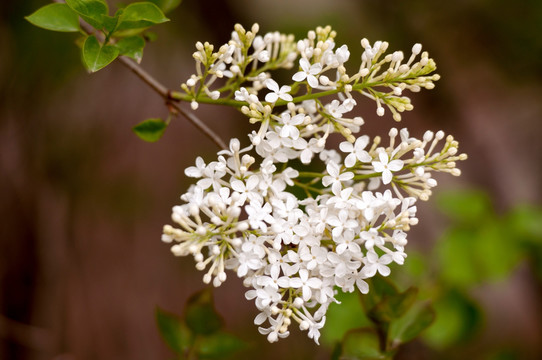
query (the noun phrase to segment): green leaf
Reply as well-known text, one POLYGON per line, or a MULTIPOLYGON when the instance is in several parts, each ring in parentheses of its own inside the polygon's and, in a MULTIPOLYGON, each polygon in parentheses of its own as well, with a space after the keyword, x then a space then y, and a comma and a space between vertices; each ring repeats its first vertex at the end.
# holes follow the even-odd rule
POLYGON ((191 341, 191 334, 182 321, 177 315, 167 312, 157 307, 155 314, 160 334, 168 346, 177 354, 181 355, 189 348, 191 341))
POLYGON ((173 10, 180 5, 182 1, 180 0, 148 0, 158 6, 164 13, 167 13, 173 10))
POLYGON ((513 209, 507 217, 507 224, 514 233, 525 243, 531 243, 535 245, 542 246, 542 208, 525 205, 521 205, 513 209))
POLYGON ((418 289, 414 287, 411 287, 404 292, 396 295, 385 298, 382 302, 382 308, 384 308, 390 319, 398 318, 404 315, 411 307, 414 303, 417 297, 418 293, 418 289))
POLYGON ((475 235, 472 230, 466 229, 453 229, 446 232, 442 239, 439 240, 436 248, 438 263, 441 269, 440 274, 442 278, 446 283, 462 287, 473 285, 480 281, 480 273, 478 265, 475 259, 478 254, 474 254, 473 247, 477 240, 475 235))
POLYGON ((344 293, 340 292, 335 298, 341 303, 332 303, 326 313, 326 324, 321 330, 321 343, 330 347, 335 343, 341 340, 348 330, 367 326, 371 324, 364 311, 359 300, 358 294, 354 292, 350 293, 344 293))
POLYGON ((169 21, 160 9, 155 4, 148 2, 140 2, 136 3, 133 3, 127 6, 120 17, 119 24, 117 30, 121 30, 143 28, 169 21))
POLYGON ((388 340, 394 348, 399 344, 408 342, 419 336, 421 332, 429 327, 435 321, 435 312, 431 304, 427 302, 420 303, 411 308, 400 318, 393 321, 390 326, 388 336, 388 340))
POLYGON ((209 335, 217 332, 222 327, 223 321, 219 314, 215 310, 213 301, 212 292, 210 289, 204 289, 189 298, 185 311, 185 321, 189 328, 197 335, 209 335))
POLYGON ((101 29, 103 26, 103 16, 108 16, 108 6, 105 0, 66 0, 66 3, 69 7, 82 16, 84 20, 97 29, 101 29))
POLYGON ((159 140, 162 136, 167 126, 167 123, 160 119, 156 118, 151 118, 153 119, 148 119, 136 125, 132 129, 137 136, 143 140, 149 142, 155 142, 159 140))
POLYGON ((118 41, 116 45, 119 49, 120 55, 124 55, 129 57, 135 60, 140 64, 143 54, 143 49, 146 44, 144 39, 140 36, 132 36, 130 37, 124 38, 118 41))
POLYGON ((350 359, 369 360, 386 359, 385 355, 381 350, 379 337, 374 329, 365 327, 367 328, 356 329, 349 331, 345 336, 342 343, 342 351, 340 359, 350 359))
POLYGON ((113 17, 105 15, 102 18, 103 28, 109 33, 113 33, 118 25, 119 17, 116 15, 113 17))
POLYGON ((460 227, 447 231, 437 245, 436 249, 441 269, 441 277, 449 284, 460 287, 470 286, 481 282, 501 279, 509 275, 521 260, 522 256, 522 244, 517 235, 513 234, 506 224, 499 219, 487 219, 474 228, 464 228, 460 227))
POLYGON ((239 338, 231 334, 223 332, 218 332, 200 339, 198 343, 198 352, 201 359, 206 359, 217 358, 224 359, 245 348, 246 348, 246 344, 239 338))
POLYGON ((77 32, 80 30, 79 19, 78 15, 70 7, 65 4, 59 3, 52 4, 46 5, 24 18, 34 25, 48 30, 64 32, 77 32))
POLYGON ((381 302, 383 298, 397 295, 399 292, 394 284, 387 278, 378 275, 367 280, 370 289, 368 294, 360 294, 361 302, 367 314, 368 314, 381 302))
POLYGON ((461 292, 457 290, 449 290, 443 296, 436 300, 433 306, 436 313, 436 319, 432 326, 423 335, 424 340, 432 346, 441 349, 447 348, 464 341, 468 341, 474 337, 477 331, 481 328, 483 320, 483 316, 478 305, 461 292))
POLYGON ((118 48, 112 45, 101 45, 93 34, 86 39, 83 48, 83 59, 86 66, 89 71, 95 72, 103 68, 112 62, 118 56, 119 52, 118 48))
POLYGON ((493 208, 488 194, 482 191, 472 190, 456 191, 458 190, 441 193, 437 196, 437 203, 444 213, 453 219, 465 223, 476 224, 483 219, 493 215, 493 208))

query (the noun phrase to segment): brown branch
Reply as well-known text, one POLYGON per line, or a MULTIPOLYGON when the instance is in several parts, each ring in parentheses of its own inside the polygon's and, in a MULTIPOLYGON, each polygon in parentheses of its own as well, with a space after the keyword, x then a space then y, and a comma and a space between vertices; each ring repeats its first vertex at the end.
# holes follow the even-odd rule
MULTIPOLYGON (((134 73, 160 95, 165 100, 168 107, 172 107, 176 110, 176 113, 180 114, 195 126, 199 130, 217 145, 221 149, 226 149, 227 147, 223 140, 210 128, 195 115, 182 109, 176 104, 173 102, 180 102, 180 100, 176 99, 171 96, 171 90, 166 87, 144 70, 144 69, 131 59, 124 56, 119 56, 117 59, 134 73)), ((93 27, 81 19, 80 24, 83 31, 88 34, 95 34, 100 41, 104 42, 104 36, 100 31, 96 32, 93 27)), ((53 2, 59 3, 64 1, 58 0, 53 0, 53 2)))
POLYGON ((118 59, 121 63, 127 67, 165 99, 168 106, 172 106, 175 110, 189 121, 199 130, 203 133, 221 149, 227 149, 226 145, 220 137, 194 114, 186 111, 173 102, 179 102, 179 100, 170 97, 171 91, 146 72, 145 70, 132 60, 121 55, 118 59))

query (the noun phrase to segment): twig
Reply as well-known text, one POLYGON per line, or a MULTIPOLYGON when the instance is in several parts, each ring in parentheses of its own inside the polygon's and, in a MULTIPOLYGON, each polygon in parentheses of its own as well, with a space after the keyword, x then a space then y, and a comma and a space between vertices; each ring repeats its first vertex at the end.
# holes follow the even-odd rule
MULTIPOLYGON (((160 95, 164 98, 168 106, 172 106, 176 111, 184 117, 211 140, 221 149, 226 149, 227 147, 223 140, 210 128, 195 115, 182 109, 177 104, 172 103, 181 101, 171 96, 172 91, 170 90, 162 84, 131 59, 124 56, 119 56, 117 59, 125 66, 128 68, 160 95)), ((89 35, 95 33, 95 29, 90 25, 82 20, 80 20, 80 24, 83 31, 89 35)), ((104 41, 103 35, 98 31, 96 34, 100 41, 104 41)), ((53 2, 61 3, 61 0, 53 0, 53 2)))
POLYGON ((149 74, 134 61, 121 55, 118 59, 121 63, 127 67, 165 99, 167 104, 171 106, 180 114, 193 124, 196 128, 202 132, 221 149, 226 149, 227 147, 221 138, 210 128, 195 115, 182 109, 183 108, 172 102, 179 102, 179 100, 175 99, 170 96, 171 90, 168 89, 149 74))

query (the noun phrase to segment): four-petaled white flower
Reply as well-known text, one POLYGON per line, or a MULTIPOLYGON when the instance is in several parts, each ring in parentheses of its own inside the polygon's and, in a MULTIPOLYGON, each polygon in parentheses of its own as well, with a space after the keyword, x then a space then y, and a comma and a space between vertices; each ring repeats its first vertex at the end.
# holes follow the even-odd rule
POLYGON ((356 139, 355 143, 353 144, 347 141, 341 142, 339 146, 341 151, 345 153, 349 153, 344 161, 345 166, 349 168, 354 166, 358 160, 367 163, 373 159, 365 149, 369 142, 369 138, 366 134, 356 139))
POLYGON ((392 179, 392 172, 398 171, 402 169, 404 164, 402 160, 397 159, 390 161, 387 152, 379 152, 379 161, 373 161, 372 163, 374 170, 378 173, 382 173, 382 178, 383 184, 389 184, 392 179))
POLYGON ((280 136, 284 138, 289 137, 295 140, 299 137, 299 129, 295 126, 302 124, 304 120, 304 114, 298 114, 292 117, 287 111, 281 115, 281 120, 284 125, 283 126, 280 132, 280 136))
POLYGON ((353 179, 354 175, 352 172, 347 172, 341 173, 338 165, 333 161, 331 161, 327 164, 326 169, 328 174, 322 178, 322 184, 327 187, 327 186, 332 185, 332 192, 336 195, 340 196, 340 194, 342 187, 342 182, 344 182, 353 179))
POLYGON ((292 77, 293 80, 298 82, 302 81, 306 79, 310 87, 315 88, 318 86, 318 80, 316 76, 322 71, 322 64, 318 63, 311 65, 306 58, 302 58, 299 62, 302 71, 295 73, 292 77))
POLYGON ((309 301, 312 295, 312 289, 319 289, 322 285, 322 281, 320 278, 316 277, 309 278, 309 271, 305 269, 301 269, 299 272, 299 277, 291 278, 290 277, 289 286, 293 288, 302 288, 302 297, 304 301, 309 301))
POLYGON ((279 87, 278 83, 272 79, 267 79, 265 83, 268 89, 272 91, 265 96, 265 101, 272 103, 275 103, 279 98, 285 101, 292 101, 293 97, 288 93, 291 91, 291 87, 286 85, 279 87))

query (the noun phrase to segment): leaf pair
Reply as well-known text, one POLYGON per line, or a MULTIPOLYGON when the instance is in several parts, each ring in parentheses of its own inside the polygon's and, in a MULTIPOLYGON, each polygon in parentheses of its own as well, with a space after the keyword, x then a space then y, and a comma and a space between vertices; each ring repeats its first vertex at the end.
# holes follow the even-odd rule
POLYGON ((367 317, 372 321, 372 325, 350 330, 346 333, 341 342, 334 351, 334 359, 370 360, 385 359, 391 359, 401 344, 411 341, 432 324, 435 318, 434 310, 428 302, 417 301, 418 293, 417 288, 410 288, 403 292, 399 292, 395 285, 387 278, 375 277, 370 280, 370 290, 368 294, 361 296, 361 301, 367 317))
POLYGON ((125 55, 139 62, 142 58, 145 41, 139 34, 150 26, 163 23, 169 21, 156 3, 169 11, 181 2, 173 0, 167 1, 139 2, 130 4, 116 12, 114 16, 109 16, 109 8, 106 0, 66 0, 66 3, 49 4, 39 9, 25 19, 37 26, 50 30, 64 32, 81 32, 80 17, 97 30, 103 31, 105 40, 102 44, 95 35, 85 36, 82 51, 83 62, 90 72, 95 72, 105 67, 120 55, 125 55))

